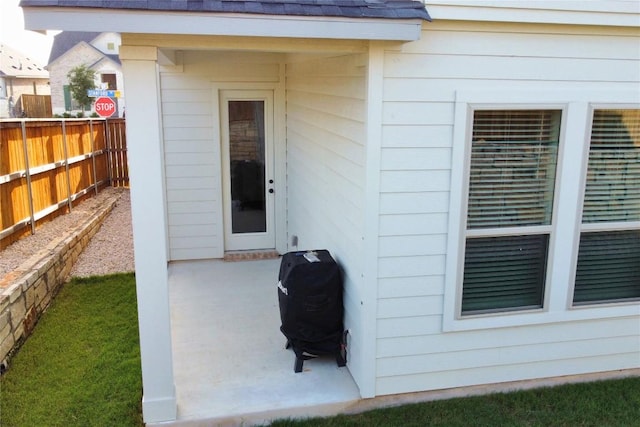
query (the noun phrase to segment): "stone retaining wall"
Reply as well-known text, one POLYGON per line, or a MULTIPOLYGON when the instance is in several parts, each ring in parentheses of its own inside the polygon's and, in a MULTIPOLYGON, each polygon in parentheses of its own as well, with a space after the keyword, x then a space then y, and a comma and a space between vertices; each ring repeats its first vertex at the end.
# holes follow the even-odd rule
POLYGON ((12 354, 30 334, 39 318, 49 305, 61 286, 66 281, 73 266, 83 250, 98 230, 106 217, 114 207, 119 195, 116 195, 107 199, 100 209, 75 227, 34 255, 15 270, 0 278, 0 371, 4 371, 12 354))

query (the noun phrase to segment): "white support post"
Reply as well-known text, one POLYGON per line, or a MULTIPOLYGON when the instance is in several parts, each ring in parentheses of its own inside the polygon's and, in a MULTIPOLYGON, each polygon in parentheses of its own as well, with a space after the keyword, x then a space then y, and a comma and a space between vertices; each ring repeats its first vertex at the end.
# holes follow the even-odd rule
POLYGON ((134 245, 143 389, 143 415, 145 423, 153 423, 175 420, 177 409, 173 373, 168 279, 167 234, 167 223, 165 205, 163 153, 157 51, 156 47, 137 47, 131 50, 124 46, 120 53, 124 73, 127 96, 127 134, 130 171, 131 203, 134 245))
POLYGON ((362 398, 371 398, 376 396, 377 354, 376 344, 377 336, 378 269, 380 177, 382 140, 382 121, 384 66, 384 44, 371 41, 370 45, 367 72, 366 173, 365 179, 366 185, 365 204, 365 233, 364 237, 365 257, 363 279, 362 314, 361 318, 363 331, 362 346, 363 357, 361 370, 362 376, 358 384, 362 398))

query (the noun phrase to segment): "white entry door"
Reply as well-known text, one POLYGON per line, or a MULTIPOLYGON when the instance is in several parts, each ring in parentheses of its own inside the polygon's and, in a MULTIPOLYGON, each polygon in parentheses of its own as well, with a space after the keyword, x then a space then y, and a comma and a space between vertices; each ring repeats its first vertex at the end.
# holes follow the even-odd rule
POLYGON ((223 90, 220 94, 223 194, 225 241, 225 250, 275 249, 274 155, 273 92, 269 90, 223 90))

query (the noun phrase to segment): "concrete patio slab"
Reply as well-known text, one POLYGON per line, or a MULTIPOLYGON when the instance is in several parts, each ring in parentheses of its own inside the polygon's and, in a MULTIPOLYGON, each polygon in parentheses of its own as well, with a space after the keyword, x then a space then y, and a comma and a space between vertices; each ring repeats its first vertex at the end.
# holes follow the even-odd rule
POLYGON ((172 425, 245 425, 260 424, 276 418, 298 417, 335 414, 361 400, 359 392, 347 368, 338 368, 333 358, 323 358, 305 361, 303 373, 293 373, 294 353, 284 348, 286 340, 279 330, 280 324, 276 285, 280 259, 254 261, 230 262, 215 260, 181 262, 170 264, 169 272, 174 375, 178 406, 178 420, 172 425))

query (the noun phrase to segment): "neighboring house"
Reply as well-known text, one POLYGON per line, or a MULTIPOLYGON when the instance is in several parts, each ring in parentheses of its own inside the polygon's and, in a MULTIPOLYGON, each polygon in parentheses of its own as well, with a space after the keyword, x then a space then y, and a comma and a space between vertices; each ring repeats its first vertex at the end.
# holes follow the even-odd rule
POLYGON ((128 90, 127 127, 129 151, 144 390, 143 409, 147 423, 175 418, 166 266, 173 261, 223 257, 230 250, 329 248, 345 271, 345 323, 350 332, 348 367, 364 398, 401 393, 640 368, 640 96, 640 11, 637 1, 501 1, 433 0, 427 6, 408 1, 203 1, 91 2, 84 8, 75 1, 22 0, 27 28, 116 31, 123 35, 120 54, 128 90), (244 160, 264 159, 260 191, 268 214, 242 232, 234 223, 239 204, 255 202, 254 196, 234 197, 230 182, 237 170, 235 146, 229 144, 243 128, 265 135, 244 160))
POLYGON ((25 100, 21 95, 50 95, 49 78, 49 74, 43 65, 39 64, 20 52, 4 44, 0 44, 0 118, 19 117, 23 116, 23 108, 25 100))
POLYGON ((61 114, 65 112, 76 112, 82 109, 73 98, 69 87, 68 74, 73 68, 84 65, 95 72, 95 87, 101 89, 121 91, 121 97, 116 99, 118 106, 118 116, 122 116, 124 112, 124 98, 122 68, 118 55, 121 39, 119 34, 111 32, 97 32, 63 31, 55 36, 47 68, 50 74, 52 102, 54 114, 61 114))

